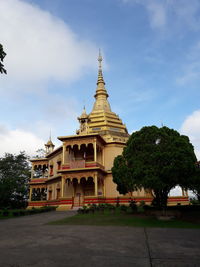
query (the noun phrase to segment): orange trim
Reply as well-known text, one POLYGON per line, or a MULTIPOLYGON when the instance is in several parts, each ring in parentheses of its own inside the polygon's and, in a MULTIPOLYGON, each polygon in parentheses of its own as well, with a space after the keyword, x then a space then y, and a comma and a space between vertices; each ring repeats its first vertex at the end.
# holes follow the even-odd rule
POLYGON ((40 183, 45 182, 49 179, 47 178, 40 178, 36 179, 34 178, 32 179, 31 179, 30 183, 40 183))
MULTIPOLYGON (((144 198, 146 197, 140 198, 122 198, 118 197, 114 198, 104 198, 92 197, 90 198, 85 198, 84 200, 84 204, 97 204, 106 203, 115 204, 119 203, 120 204, 125 203, 129 203, 131 199, 137 202, 143 201, 148 202, 150 202, 154 199, 152 198, 144 198)), ((28 206, 50 206, 69 205, 73 205, 73 198, 69 199, 67 199, 43 201, 42 202, 38 201, 39 202, 35 201, 29 202, 28 206)), ((175 197, 171 198, 168 198, 168 203, 171 202, 180 202, 184 203, 188 201, 188 197, 175 197)))

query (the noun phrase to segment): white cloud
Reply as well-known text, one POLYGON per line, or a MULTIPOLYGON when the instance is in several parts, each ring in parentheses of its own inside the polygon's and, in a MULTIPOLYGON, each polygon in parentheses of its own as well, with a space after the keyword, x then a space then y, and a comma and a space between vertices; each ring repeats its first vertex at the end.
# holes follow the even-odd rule
POLYGON ((53 80, 57 80, 70 81, 76 79, 80 76, 82 71, 86 70, 94 67, 96 62, 94 60, 97 54, 97 50, 94 44, 86 40, 81 39, 72 31, 68 25, 58 18, 53 16, 49 12, 42 10, 38 7, 19 0, 0 0, 0 9, 1 13, 0 20, 0 40, 3 45, 7 55, 5 58, 5 65, 9 75, 2 77, 2 82, 7 85, 13 85, 13 81, 19 81, 23 84, 29 81, 29 87, 25 88, 27 90, 32 87, 36 90, 35 86, 30 86, 30 81, 31 82, 45 82, 53 80))
POLYGON ((150 1, 146 2, 146 7, 149 13, 150 17, 150 23, 152 28, 161 28, 165 26, 166 24, 166 11, 165 7, 162 3, 154 1, 150 1))
POLYGON ((184 31, 188 30, 200 30, 199 22, 200 22, 199 18, 200 4, 199 0, 180 0, 182 1, 168 0, 163 1, 161 0, 122 0, 122 2, 127 3, 132 3, 136 4, 141 5, 147 10, 151 27, 154 29, 165 29, 169 25, 171 31, 175 30, 176 28, 180 29, 184 29, 184 31))
POLYGON ((185 58, 185 62, 182 68, 182 72, 176 80, 177 84, 183 86, 196 81, 200 80, 200 41, 197 42, 197 43, 190 48, 189 52, 187 52, 185 58))
POLYGON ((2 156, 6 153, 18 153, 21 151, 25 151, 28 155, 32 156, 35 155, 37 150, 44 147, 44 140, 41 139, 37 137, 37 136, 30 132, 19 129, 9 129, 4 125, 0 125, 0 156, 2 156))
POLYGON ((198 111, 195 111, 190 115, 186 118, 182 125, 180 130, 182 134, 188 135, 190 139, 192 144, 193 144, 197 158, 199 161, 200 159, 200 110, 196 110, 198 111))
POLYGON ((180 186, 177 186, 171 190, 169 194, 171 196, 182 196, 182 190, 180 186))
POLYGON ((33 153, 39 148, 43 147, 49 136, 50 128, 52 131, 53 142, 57 145, 56 136, 70 134, 75 132, 77 125, 75 121, 77 116, 76 112, 79 110, 79 102, 69 97, 68 86, 63 94, 63 88, 59 92, 59 87, 74 81, 78 79, 89 70, 96 68, 96 59, 98 52, 95 44, 85 39, 79 37, 65 22, 36 6, 21 0, 0 0, 0 43, 2 43, 7 54, 4 63, 9 75, 1 75, 0 92, 0 98, 4 100, 1 107, 3 111, 5 105, 9 107, 11 112, 6 113, 2 118, 0 122, 7 121, 10 126, 8 127, 0 126, 0 153, 9 152, 16 153, 23 149, 29 153, 33 153), (57 91, 51 89, 54 84, 57 91), (62 131, 66 128, 66 132, 62 131))

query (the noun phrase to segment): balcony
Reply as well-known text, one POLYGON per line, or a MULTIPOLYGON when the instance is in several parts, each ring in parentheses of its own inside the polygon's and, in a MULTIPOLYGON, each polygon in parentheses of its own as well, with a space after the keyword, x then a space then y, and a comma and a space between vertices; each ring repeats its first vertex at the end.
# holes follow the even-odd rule
POLYGON ((61 171, 63 171, 75 169, 84 169, 95 168, 99 168, 104 169, 104 166, 97 162, 93 161, 88 162, 84 160, 73 160, 75 161, 71 161, 65 164, 62 164, 61 169, 61 171))
POLYGON ((42 177, 38 178, 32 178, 29 183, 30 184, 37 184, 41 183, 41 184, 45 183, 48 179, 47 177, 42 177))

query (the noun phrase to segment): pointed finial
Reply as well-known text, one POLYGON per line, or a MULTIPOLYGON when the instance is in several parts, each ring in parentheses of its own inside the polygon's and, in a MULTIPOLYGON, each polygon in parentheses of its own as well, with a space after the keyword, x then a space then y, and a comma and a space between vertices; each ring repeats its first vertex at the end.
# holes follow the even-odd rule
POLYGON ((103 59, 102 60, 101 50, 99 48, 99 55, 98 59, 99 63, 99 70, 102 70, 102 64, 101 63, 103 59))
POLYGON ((83 108, 83 113, 81 114, 86 114, 85 104, 83 108))
POLYGON ((99 48, 99 53, 98 60, 99 64, 98 75, 98 79, 97 84, 101 83, 105 84, 103 77, 102 70, 102 61, 103 59, 101 54, 101 50, 99 48))
POLYGON ((51 128, 50 131, 50 135, 49 139, 51 142, 51 128))

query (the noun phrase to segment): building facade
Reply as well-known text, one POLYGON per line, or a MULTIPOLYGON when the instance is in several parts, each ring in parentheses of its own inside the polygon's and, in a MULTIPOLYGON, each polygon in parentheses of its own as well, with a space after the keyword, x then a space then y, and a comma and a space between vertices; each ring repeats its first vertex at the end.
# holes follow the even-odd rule
MULTIPOLYGON (((87 114, 85 108, 79 118, 80 127, 74 136, 61 136, 57 138, 62 142, 61 146, 55 149, 51 139, 45 144, 46 150, 46 156, 43 158, 36 158, 31 160, 32 166, 29 200, 28 208, 46 206, 46 205, 57 206, 57 210, 66 210, 75 207, 95 203, 128 204, 131 196, 136 202, 144 201, 149 205, 153 198, 150 190, 143 190, 132 192, 132 194, 120 195, 116 189, 116 185, 112 179, 112 169, 114 158, 122 153, 124 147, 129 137, 128 131, 119 116, 112 111, 108 100, 108 96, 102 72, 102 58, 100 54, 98 59, 99 63, 98 75, 94 106, 90 114, 87 114)), ((169 204, 188 203, 187 191, 181 197, 169 197, 169 204)))

